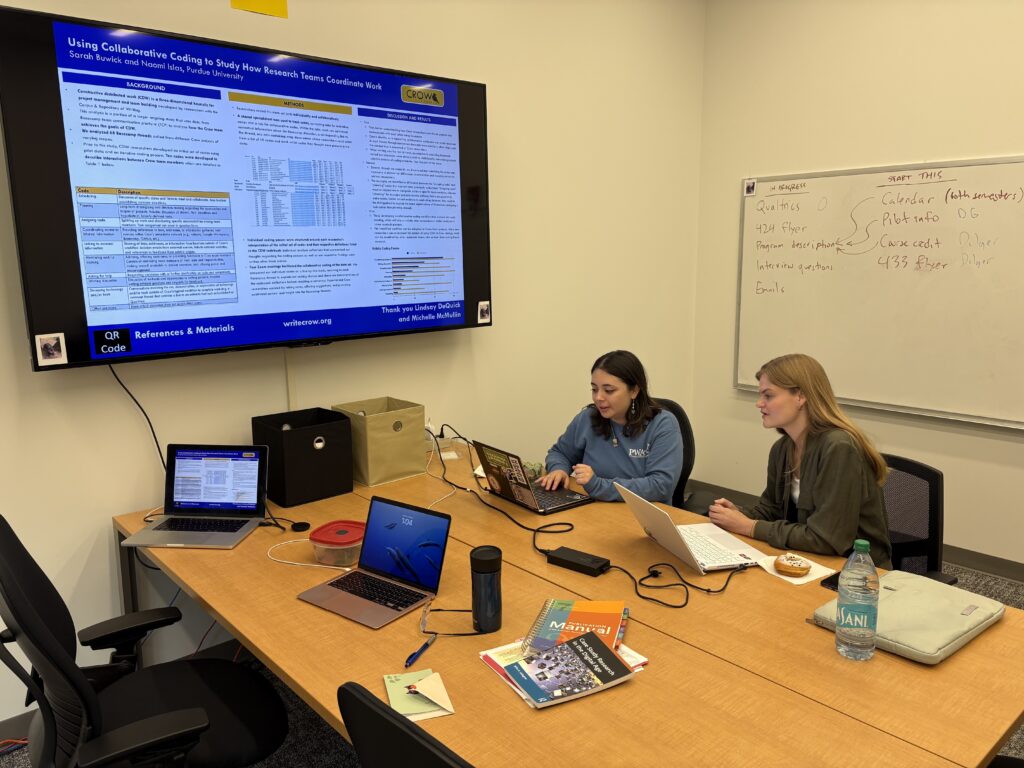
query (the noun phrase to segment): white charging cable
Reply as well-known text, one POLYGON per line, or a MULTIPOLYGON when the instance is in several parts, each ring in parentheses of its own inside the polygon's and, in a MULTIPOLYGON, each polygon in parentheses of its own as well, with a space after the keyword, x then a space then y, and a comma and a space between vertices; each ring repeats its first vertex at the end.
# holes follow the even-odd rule
POLYGON ((302 542, 309 543, 308 537, 281 542, 273 545, 268 549, 267 554, 268 558, 278 563, 309 567, 314 567, 345 571, 347 572, 353 570, 350 567, 336 566, 318 563, 300 562, 282 559, 273 555, 273 551, 279 547, 290 544, 302 542))

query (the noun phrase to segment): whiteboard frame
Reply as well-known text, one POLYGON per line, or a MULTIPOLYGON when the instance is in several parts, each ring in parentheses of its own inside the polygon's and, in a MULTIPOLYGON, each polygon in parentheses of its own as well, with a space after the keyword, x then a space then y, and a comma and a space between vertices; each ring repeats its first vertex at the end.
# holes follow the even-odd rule
MULTIPOLYGON (((745 220, 745 198, 744 189, 746 182, 752 179, 759 185, 763 182, 784 181, 850 175, 858 175, 906 170, 922 170, 934 168, 952 168, 964 166, 1005 165, 1024 162, 1024 155, 892 165, 767 176, 744 176, 741 180, 741 206, 740 217, 737 280, 737 293, 734 348, 733 389, 757 393, 758 387, 739 381, 740 318, 742 309, 743 243, 745 220)), ((1024 421, 1005 419, 868 401, 836 396, 840 404, 880 411, 1004 428, 1024 433, 1024 421)))

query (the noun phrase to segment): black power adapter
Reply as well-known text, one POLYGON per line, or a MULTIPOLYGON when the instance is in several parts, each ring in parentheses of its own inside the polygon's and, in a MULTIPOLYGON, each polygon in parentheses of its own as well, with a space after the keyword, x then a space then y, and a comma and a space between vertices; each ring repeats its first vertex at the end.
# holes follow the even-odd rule
POLYGON ((560 547, 547 553, 547 561, 554 565, 595 577, 601 575, 610 568, 610 561, 606 558, 597 556, 565 547, 560 547))

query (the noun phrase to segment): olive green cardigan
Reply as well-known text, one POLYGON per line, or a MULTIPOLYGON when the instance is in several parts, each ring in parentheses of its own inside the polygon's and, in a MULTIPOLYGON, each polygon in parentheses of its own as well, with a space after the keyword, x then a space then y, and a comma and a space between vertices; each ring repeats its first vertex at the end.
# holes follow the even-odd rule
POLYGON ((748 517, 756 519, 752 536, 781 549, 792 549, 830 555, 846 555, 852 550, 854 539, 861 538, 871 542, 871 558, 877 567, 892 569, 887 516, 881 487, 853 437, 844 430, 836 428, 807 438, 800 469, 800 495, 796 505, 795 521, 787 520, 787 502, 791 503, 790 459, 794 444, 786 434, 772 445, 769 458, 766 488, 755 507, 742 510, 748 517))

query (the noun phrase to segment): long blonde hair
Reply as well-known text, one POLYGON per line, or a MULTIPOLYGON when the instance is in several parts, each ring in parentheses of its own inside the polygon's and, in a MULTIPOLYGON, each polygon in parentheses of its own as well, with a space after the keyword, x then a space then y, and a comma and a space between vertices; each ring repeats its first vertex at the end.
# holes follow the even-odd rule
POLYGON ((888 471, 887 463, 868 438, 843 412, 837 402, 827 375, 819 362, 808 355, 796 353, 780 356, 765 363, 756 374, 758 381, 764 375, 775 385, 793 392, 798 391, 805 396, 809 424, 808 433, 814 435, 832 428, 838 428, 847 432, 853 437, 871 468, 879 486, 884 484, 888 471))

